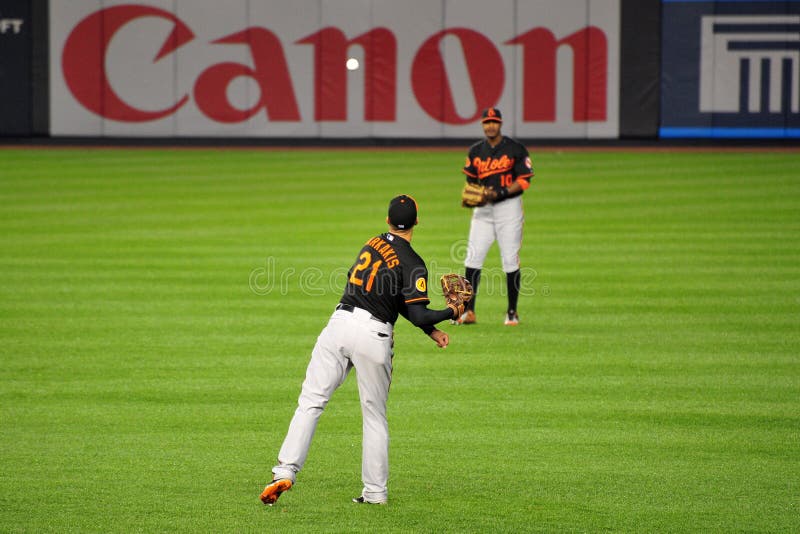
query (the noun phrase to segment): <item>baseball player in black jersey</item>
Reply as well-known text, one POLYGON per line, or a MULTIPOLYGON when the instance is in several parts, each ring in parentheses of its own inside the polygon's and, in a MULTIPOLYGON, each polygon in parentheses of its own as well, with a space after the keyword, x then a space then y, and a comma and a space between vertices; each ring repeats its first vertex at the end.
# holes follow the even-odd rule
POLYGON ((413 230, 417 222, 417 205, 413 198, 403 195, 390 200, 387 220, 389 231, 369 239, 359 252, 355 262, 348 272, 348 280, 340 302, 316 342, 302 387, 297 408, 278 456, 278 464, 272 469, 273 479, 260 496, 265 504, 273 504, 282 492, 292 487, 305 462, 318 420, 332 394, 343 382, 351 369, 355 367, 363 420, 362 459, 362 494, 353 501, 359 503, 386 503, 388 496, 388 429, 386 406, 392 372, 393 342, 393 326, 399 315, 403 316, 433 339, 441 349, 449 344, 449 336, 433 326, 441 321, 458 317, 461 311, 452 306, 442 310, 428 310, 428 273, 424 262, 411 246, 413 230))
POLYGON ((521 247, 524 218, 521 194, 529 188, 531 178, 534 174, 529 153, 524 146, 511 138, 501 134, 502 114, 498 108, 488 108, 482 114, 482 122, 485 138, 470 147, 463 171, 467 181, 485 186, 485 199, 473 209, 467 254, 465 261, 465 276, 470 282, 475 292, 464 313, 455 322, 459 324, 476 323, 475 300, 484 260, 493 242, 497 240, 501 254, 503 271, 507 274, 508 305, 504 325, 518 325, 517 303, 520 287, 520 267, 519 252, 521 247))

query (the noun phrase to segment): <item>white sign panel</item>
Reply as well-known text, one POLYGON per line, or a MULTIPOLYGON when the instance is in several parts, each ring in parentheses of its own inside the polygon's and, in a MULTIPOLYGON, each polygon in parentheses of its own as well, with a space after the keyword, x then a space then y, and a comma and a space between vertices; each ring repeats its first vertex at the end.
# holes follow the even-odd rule
POLYGON ((618 135, 620 1, 616 0, 496 0, 491 3, 479 0, 343 0, 331 3, 320 0, 226 0, 50 0, 51 81, 51 131, 52 135, 189 137, 196 136, 348 138, 474 138, 482 109, 494 106, 504 111, 504 132, 515 137, 614 138, 618 135))

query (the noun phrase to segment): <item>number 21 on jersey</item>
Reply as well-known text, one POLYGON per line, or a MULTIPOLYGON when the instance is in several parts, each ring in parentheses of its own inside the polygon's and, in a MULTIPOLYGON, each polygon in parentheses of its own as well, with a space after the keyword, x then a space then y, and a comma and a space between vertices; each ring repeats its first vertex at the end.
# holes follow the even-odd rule
POLYGON ((371 253, 364 251, 359 257, 359 262, 355 265, 349 278, 349 282, 357 286, 363 286, 368 293, 372 289, 377 272, 383 262, 380 260, 374 262, 371 253))

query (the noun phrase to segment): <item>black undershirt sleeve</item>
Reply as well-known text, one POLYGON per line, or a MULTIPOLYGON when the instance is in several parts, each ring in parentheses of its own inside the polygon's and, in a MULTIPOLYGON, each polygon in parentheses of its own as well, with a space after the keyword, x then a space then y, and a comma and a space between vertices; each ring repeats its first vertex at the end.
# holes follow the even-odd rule
POLYGON ((407 306, 407 313, 401 312, 403 316, 416 326, 420 328, 428 335, 435 329, 434 325, 442 321, 453 318, 453 313, 452 309, 448 308, 441 310, 429 310, 425 304, 411 304, 407 306))

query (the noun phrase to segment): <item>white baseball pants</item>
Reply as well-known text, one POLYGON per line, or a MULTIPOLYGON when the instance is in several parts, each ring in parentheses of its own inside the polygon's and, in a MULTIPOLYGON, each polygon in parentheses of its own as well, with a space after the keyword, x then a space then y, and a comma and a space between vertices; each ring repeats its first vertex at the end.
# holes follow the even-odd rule
POLYGON ((512 273, 520 268, 519 252, 521 248, 524 219, 522 195, 497 203, 474 208, 471 221, 467 254, 465 260, 465 267, 475 269, 482 269, 485 259, 492 244, 496 240, 500 249, 503 271, 507 273, 512 273))
POLYGON ((318 338, 309 363, 295 413, 278 456, 278 464, 272 470, 276 478, 287 478, 295 482, 297 473, 304 465, 319 418, 335 390, 343 383, 350 370, 355 366, 362 413, 362 479, 364 486, 361 494, 369 502, 385 502, 388 497, 388 448, 389 440, 386 407, 392 372, 392 325, 372 319, 370 313, 357 307, 353 312, 336 310, 318 338))

